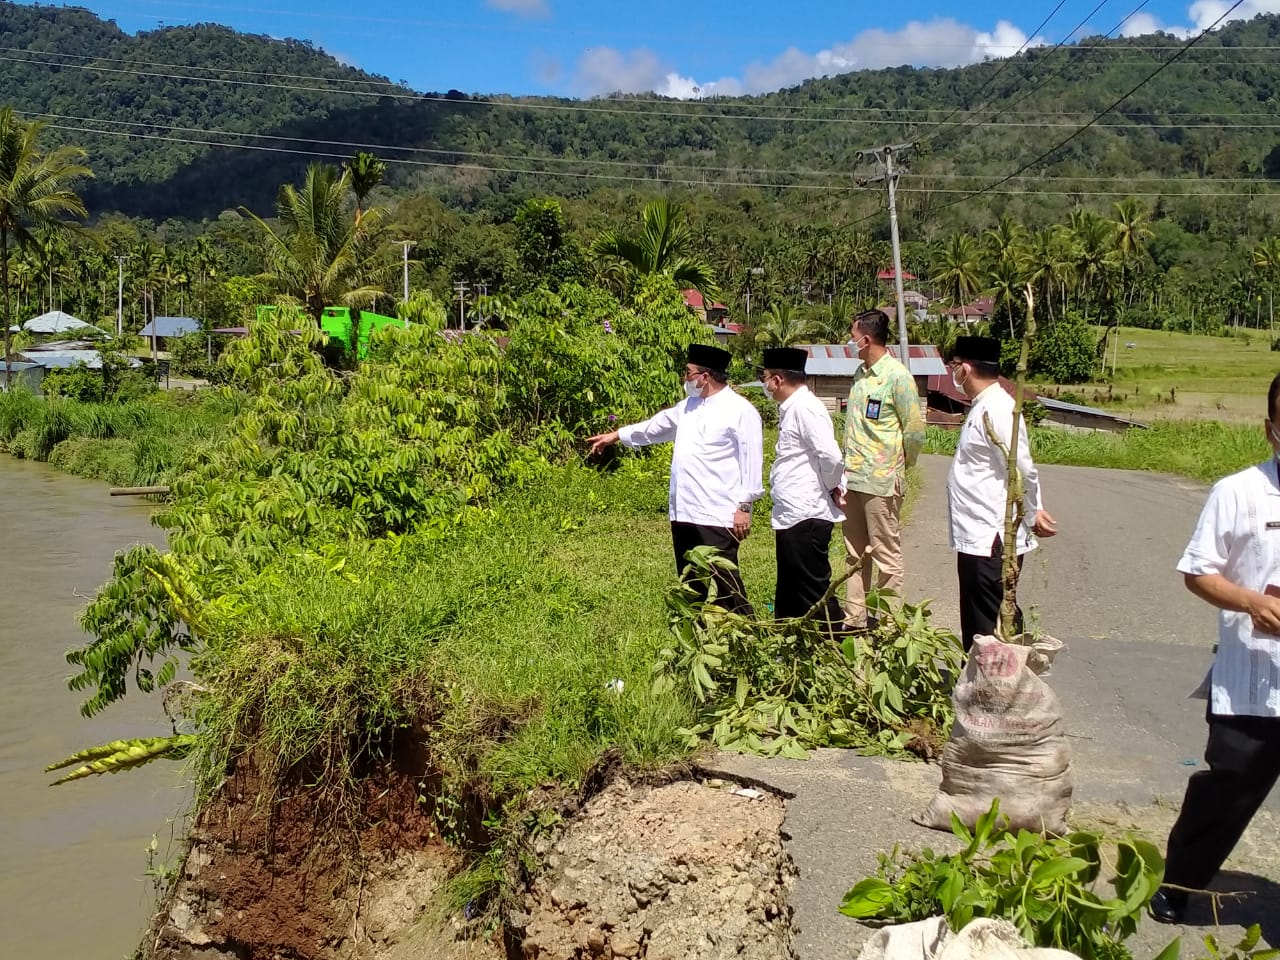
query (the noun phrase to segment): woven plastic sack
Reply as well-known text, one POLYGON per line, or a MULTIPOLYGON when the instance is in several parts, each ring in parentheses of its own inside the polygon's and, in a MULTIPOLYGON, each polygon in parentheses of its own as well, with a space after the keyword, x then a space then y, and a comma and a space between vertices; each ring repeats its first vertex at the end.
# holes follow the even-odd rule
POLYGON ((941 758, 942 786, 925 811, 913 819, 921 825, 949 831, 952 812, 971 828, 999 797, 1001 814, 1008 818, 1010 828, 1063 833, 1071 799, 1070 752, 1063 730, 1061 707, 1055 692, 1041 678, 1064 645, 1048 636, 1028 646, 1004 643, 994 636, 976 638, 953 697, 955 723, 941 758))

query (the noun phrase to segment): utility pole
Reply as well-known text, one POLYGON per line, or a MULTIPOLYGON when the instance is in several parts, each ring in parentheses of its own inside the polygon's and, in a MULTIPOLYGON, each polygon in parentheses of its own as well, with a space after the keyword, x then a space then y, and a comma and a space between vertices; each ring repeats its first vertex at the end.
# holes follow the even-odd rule
POLYGON ((118 340, 122 338, 123 324, 123 265, 127 257, 120 255, 116 257, 118 264, 118 294, 117 317, 117 323, 116 327, 118 340))
POLYGON ((751 277, 763 276, 764 272, 763 267, 757 266, 749 269, 746 293, 746 325, 750 330, 751 304, 751 277))
POLYGON ((465 309, 466 295, 468 291, 468 283, 465 281, 459 281, 454 284, 457 293, 459 304, 459 330, 465 329, 465 309))
POLYGON ((403 302, 407 303, 409 299, 409 250, 413 243, 411 240, 396 241, 403 245, 403 302))
POLYGON ((896 156, 904 169, 907 165, 907 153, 913 146, 911 142, 858 151, 858 158, 864 162, 870 160, 875 162, 878 172, 872 177, 858 178, 858 183, 863 186, 881 181, 886 182, 890 223, 899 336, 902 363, 909 368, 909 356, 898 222, 896 210, 896 186, 900 173, 893 164, 896 156))

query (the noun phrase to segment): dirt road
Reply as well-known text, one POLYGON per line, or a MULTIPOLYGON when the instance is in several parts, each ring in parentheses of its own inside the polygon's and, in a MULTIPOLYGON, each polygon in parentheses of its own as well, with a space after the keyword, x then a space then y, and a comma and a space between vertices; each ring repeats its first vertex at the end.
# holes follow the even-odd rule
MULTIPOLYGON (((1136 826, 1162 846, 1189 774, 1198 769, 1204 744, 1203 702, 1186 700, 1208 665, 1215 632, 1214 612, 1187 593, 1174 567, 1192 531, 1207 489, 1192 482, 1158 475, 1048 465, 1041 468, 1045 505, 1059 522, 1061 533, 1028 559, 1023 580, 1022 603, 1046 631, 1068 642, 1050 680, 1062 699, 1073 744, 1077 821, 1122 829, 1136 826)), ((841 896, 858 878, 875 871, 877 851, 893 847, 946 846, 946 836, 911 825, 910 814, 928 800, 937 784, 937 768, 861 758, 844 751, 823 751, 806 763, 722 756, 723 769, 749 775, 792 793, 785 825, 800 872, 794 895, 800 960, 845 960, 867 936, 864 927, 834 912, 841 896)), ((938 621, 957 628, 955 560, 947 541, 944 499, 948 459, 923 458, 924 488, 904 535, 909 598, 931 597, 938 621)), ((1268 942, 1280 944, 1280 794, 1278 790, 1247 833, 1220 884, 1223 889, 1256 891, 1252 897, 1228 903, 1221 918, 1228 924, 1261 923, 1268 942)), ((1179 930, 1146 921, 1133 944, 1137 960, 1154 956, 1179 930)), ((1199 938, 1213 929, 1208 908, 1193 913, 1183 931, 1184 956, 1203 954, 1199 938)))

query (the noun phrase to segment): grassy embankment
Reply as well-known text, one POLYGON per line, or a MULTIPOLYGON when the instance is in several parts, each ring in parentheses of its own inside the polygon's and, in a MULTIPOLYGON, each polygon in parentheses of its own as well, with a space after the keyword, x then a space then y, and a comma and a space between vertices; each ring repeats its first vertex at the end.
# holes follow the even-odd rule
POLYGON ((1068 400, 1073 396, 1085 404, 1125 411, 1142 421, 1169 419, 1187 420, 1206 419, 1228 422, 1253 422, 1260 418, 1265 402, 1265 388, 1280 369, 1280 354, 1270 350, 1270 335, 1265 331, 1243 330, 1228 338, 1121 327, 1117 354, 1113 335, 1107 355, 1107 370, 1116 358, 1115 381, 1072 385, 1036 385, 1036 389, 1068 400))
POLYGON ((0 451, 22 458, 43 461, 71 474, 116 485, 144 485, 158 482, 195 443, 215 438, 232 415, 232 406, 219 392, 158 394, 125 403, 83 403, 71 400, 42 398, 21 390, 0 393, 0 451))

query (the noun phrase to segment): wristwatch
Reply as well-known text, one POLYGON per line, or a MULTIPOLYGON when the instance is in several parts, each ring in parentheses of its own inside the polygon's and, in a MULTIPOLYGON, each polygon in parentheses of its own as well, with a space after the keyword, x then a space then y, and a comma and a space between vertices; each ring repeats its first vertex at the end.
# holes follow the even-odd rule
POLYGON ((744 512, 751 513, 753 505, 752 502, 744 502, 738 504, 738 511, 744 512))

